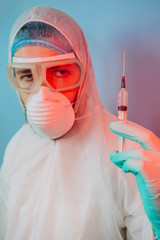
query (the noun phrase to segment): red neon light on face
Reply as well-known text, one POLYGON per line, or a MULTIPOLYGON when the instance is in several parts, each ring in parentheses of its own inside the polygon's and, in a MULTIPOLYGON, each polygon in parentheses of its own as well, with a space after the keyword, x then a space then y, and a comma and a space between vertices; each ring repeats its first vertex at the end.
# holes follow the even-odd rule
POLYGON ((64 65, 60 66, 52 67, 46 69, 46 79, 51 86, 56 89, 59 88, 63 88, 71 86, 76 85, 79 80, 80 76, 80 70, 77 64, 67 64, 69 65, 64 65))

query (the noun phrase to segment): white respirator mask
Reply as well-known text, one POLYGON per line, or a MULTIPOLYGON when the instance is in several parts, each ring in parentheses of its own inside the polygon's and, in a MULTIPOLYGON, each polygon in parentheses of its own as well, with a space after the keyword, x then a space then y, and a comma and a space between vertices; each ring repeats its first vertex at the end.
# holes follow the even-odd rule
POLYGON ((67 133, 72 127, 74 123, 75 119, 75 114, 72 105, 68 99, 67 97, 66 97, 62 94, 58 92, 54 92, 47 87, 43 86, 41 86, 37 92, 30 95, 26 103, 26 113, 28 122, 35 132, 37 132, 39 135, 48 137, 51 139, 55 139, 59 138, 67 133))

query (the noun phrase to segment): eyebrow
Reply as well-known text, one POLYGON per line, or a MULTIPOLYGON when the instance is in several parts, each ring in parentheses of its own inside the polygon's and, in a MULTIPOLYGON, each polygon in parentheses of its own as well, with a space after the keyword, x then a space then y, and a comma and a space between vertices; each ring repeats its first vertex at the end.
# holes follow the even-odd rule
MULTIPOLYGON (((61 67, 61 65, 56 66, 49 67, 46 69, 59 69, 57 68, 61 67)), ((62 66, 63 66, 63 65, 62 64, 62 66)))
POLYGON ((15 73, 18 74, 31 73, 31 69, 19 69, 16 71, 15 69, 15 73))

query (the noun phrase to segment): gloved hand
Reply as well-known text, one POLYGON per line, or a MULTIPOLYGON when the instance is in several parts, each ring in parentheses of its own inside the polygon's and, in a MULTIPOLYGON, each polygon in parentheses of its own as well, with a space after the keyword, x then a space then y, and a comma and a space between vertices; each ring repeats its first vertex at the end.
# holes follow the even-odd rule
POLYGON ((119 121, 110 123, 110 129, 115 133, 125 138, 135 141, 141 145, 139 148, 135 149, 128 150, 121 152, 115 151, 111 152, 110 157, 112 162, 119 167, 125 172, 130 172, 134 174, 136 178, 137 185, 141 196, 145 211, 156 232, 160 240, 160 139, 150 131, 135 123, 128 121, 125 123, 119 121))

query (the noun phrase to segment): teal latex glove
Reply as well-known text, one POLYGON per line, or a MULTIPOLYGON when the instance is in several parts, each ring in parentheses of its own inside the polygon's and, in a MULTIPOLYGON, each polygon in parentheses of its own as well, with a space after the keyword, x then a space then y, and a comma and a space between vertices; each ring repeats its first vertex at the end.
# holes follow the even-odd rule
POLYGON ((119 167, 125 172, 130 172, 134 174, 136 179, 137 185, 141 196, 145 211, 157 234, 160 238, 160 139, 150 131, 139 125, 135 123, 128 121, 125 123, 119 121, 110 123, 110 130, 122 137, 127 138, 136 142, 142 145, 136 149, 127 150, 122 152, 115 151, 111 152, 110 156, 111 160, 115 165, 119 167))

